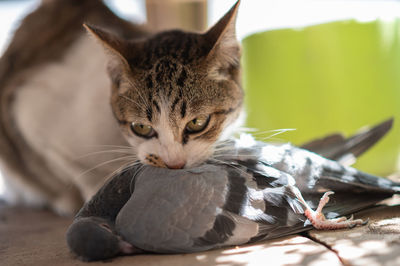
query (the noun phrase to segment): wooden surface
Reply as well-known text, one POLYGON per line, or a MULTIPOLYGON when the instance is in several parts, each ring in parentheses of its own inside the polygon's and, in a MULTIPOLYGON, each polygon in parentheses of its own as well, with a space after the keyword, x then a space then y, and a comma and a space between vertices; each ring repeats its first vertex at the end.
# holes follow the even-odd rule
MULTIPOLYGON (((366 265, 370 266, 377 265, 400 265, 400 204, 393 206, 378 206, 368 210, 360 212, 357 217, 364 219, 369 219, 368 225, 350 230, 324 231, 313 230, 309 233, 310 237, 322 244, 329 246, 332 250, 338 254, 344 264, 351 265, 366 265)), ((393 201, 399 203, 398 197, 393 201)))
MULTIPOLYGON (((302 236, 299 235, 238 247, 191 254, 177 255, 146 255, 119 257, 112 260, 112 265, 171 265, 176 266, 191 265, 233 265, 237 266, 248 265, 377 265, 400 265, 400 212, 399 197, 389 201, 390 206, 379 206, 367 211, 360 212, 356 217, 370 218, 370 222, 367 226, 359 227, 349 230, 327 231, 320 231, 314 230, 302 236)), ((107 265, 102 262, 88 264, 80 261, 71 254, 67 248, 65 241, 65 232, 72 219, 59 217, 47 211, 30 209, 18 207, 13 208, 2 205, 0 209, 0 265, 11 265, 107 265)))

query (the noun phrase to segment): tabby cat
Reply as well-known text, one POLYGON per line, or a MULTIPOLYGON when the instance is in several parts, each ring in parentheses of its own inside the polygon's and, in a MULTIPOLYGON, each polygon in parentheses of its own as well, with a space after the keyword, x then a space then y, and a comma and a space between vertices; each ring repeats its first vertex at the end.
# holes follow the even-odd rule
POLYGON ((81 203, 91 197, 109 174, 124 162, 132 164, 136 161, 160 167, 183 168, 195 166, 210 157, 217 141, 238 118, 242 108, 243 93, 240 83, 240 48, 235 36, 235 22, 239 1, 216 24, 203 34, 175 30, 151 34, 114 16, 100 1, 82 1, 78 8, 71 1, 52 0, 43 2, 41 7, 25 19, 0 62, 0 93, 1 101, 0 154, 2 161, 2 170, 6 174, 8 187, 20 190, 14 200, 49 205, 59 213, 73 213, 81 203), (49 33, 41 32, 46 42, 34 36, 43 25, 37 21, 40 15, 41 21, 49 20, 53 26, 49 33), (78 17, 89 23, 84 26, 97 42, 79 30, 72 20, 76 21, 78 17), (76 16, 56 17, 51 11, 68 8, 76 16), (25 49, 25 54, 19 55, 18 49, 25 49), (96 152, 101 147, 107 151, 96 152))

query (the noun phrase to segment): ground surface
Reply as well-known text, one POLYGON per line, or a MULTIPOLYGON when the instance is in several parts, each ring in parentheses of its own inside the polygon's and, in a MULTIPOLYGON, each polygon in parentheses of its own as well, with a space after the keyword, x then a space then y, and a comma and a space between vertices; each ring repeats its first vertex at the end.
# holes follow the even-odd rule
POLYGON ((89 263, 81 262, 68 251, 65 241, 65 232, 72 219, 59 217, 47 211, 35 210, 19 207, 8 207, 0 204, 0 265, 90 265, 106 265, 110 262, 114 265, 171 265, 175 266, 214 265, 324 265, 400 265, 400 204, 400 198, 393 198, 385 204, 357 214, 355 218, 371 218, 367 226, 355 228, 351 230, 325 231, 312 231, 307 235, 300 235, 234 248, 217 250, 192 254, 178 255, 143 255, 117 258, 105 262, 89 263))

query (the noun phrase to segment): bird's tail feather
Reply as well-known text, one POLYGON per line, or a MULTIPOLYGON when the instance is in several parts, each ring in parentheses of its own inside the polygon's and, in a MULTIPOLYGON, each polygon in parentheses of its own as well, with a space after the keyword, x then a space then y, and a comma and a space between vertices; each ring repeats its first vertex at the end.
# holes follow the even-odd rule
POLYGON ((342 164, 346 165, 350 165, 355 162, 355 159, 361 155, 381 139, 392 128, 393 122, 393 117, 371 128, 365 128, 358 133, 346 139, 342 134, 334 134, 318 139, 309 142, 301 146, 301 148, 314 152, 326 158, 337 161, 342 164))

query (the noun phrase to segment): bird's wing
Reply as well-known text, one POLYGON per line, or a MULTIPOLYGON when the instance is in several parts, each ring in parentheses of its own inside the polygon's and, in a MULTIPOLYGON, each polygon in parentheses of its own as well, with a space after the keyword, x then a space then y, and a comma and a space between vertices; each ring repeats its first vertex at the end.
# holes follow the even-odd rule
POLYGON ((240 146, 240 142, 231 143, 229 147, 225 147, 224 154, 219 157, 227 164, 236 165, 239 167, 243 167, 254 176, 261 175, 261 179, 256 179, 259 184, 264 183, 265 187, 272 186, 272 187, 286 184, 288 177, 293 177, 297 186, 302 193, 322 193, 328 190, 332 190, 336 192, 344 191, 359 192, 364 192, 399 193, 400 188, 400 184, 387 179, 371 175, 357 170, 349 166, 345 166, 339 162, 325 158, 313 152, 303 149, 295 147, 290 144, 274 145, 256 141, 250 146, 240 146))

